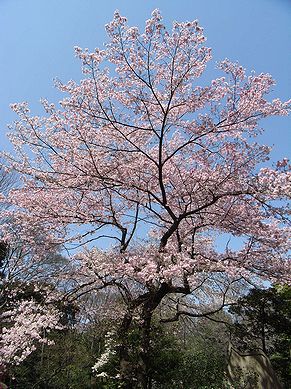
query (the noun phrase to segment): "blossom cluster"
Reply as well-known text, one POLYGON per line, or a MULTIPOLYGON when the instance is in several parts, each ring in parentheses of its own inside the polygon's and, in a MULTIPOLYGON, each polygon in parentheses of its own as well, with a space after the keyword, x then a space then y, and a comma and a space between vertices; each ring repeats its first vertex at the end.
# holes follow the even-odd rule
POLYGON ((38 343, 51 344, 51 342, 46 335, 53 329, 62 329, 62 327, 59 323, 60 315, 54 308, 41 306, 31 299, 30 301, 22 301, 14 308, 1 314, 1 320, 4 324, 1 331, 0 340, 1 347, 0 352, 0 364, 19 364, 29 355, 35 350, 38 343))

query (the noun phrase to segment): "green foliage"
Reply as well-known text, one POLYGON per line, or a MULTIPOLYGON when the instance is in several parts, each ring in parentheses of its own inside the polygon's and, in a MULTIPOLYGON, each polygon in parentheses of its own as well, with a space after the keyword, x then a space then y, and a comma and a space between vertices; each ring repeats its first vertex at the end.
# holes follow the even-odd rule
MULTIPOLYGON (((200 329, 203 335, 197 333, 194 328, 182 337, 181 330, 178 325, 166 328, 159 325, 152 325, 150 344, 150 351, 148 357, 147 370, 148 384, 151 389, 175 389, 179 388, 188 389, 221 389, 224 378, 227 361, 225 344, 221 343, 217 337, 207 337, 208 325, 205 322, 200 329)), ((128 338, 129 346, 129 360, 134 370, 137 377, 140 366, 138 352, 141 345, 141 336, 139 327, 137 326, 130 331, 128 338)), ((109 379, 105 380, 105 382, 100 379, 99 387, 103 389, 114 389, 119 387, 116 379, 109 379)), ((112 363, 106 365, 105 372, 111 377, 116 375, 116 369, 112 363)))
POLYGON ((225 389, 246 389, 257 388, 257 386, 259 379, 258 373, 257 373, 253 371, 246 371, 242 369, 237 367, 236 373, 234 379, 235 383, 234 381, 231 385, 229 382, 226 378, 223 382, 223 384, 222 388, 225 389))
MULTIPOLYGON (((72 330, 52 334, 55 344, 49 347, 45 346, 33 353, 19 366, 15 368, 10 372, 14 377, 11 387, 15 389, 90 389, 119 389, 120 382, 115 378, 117 371, 118 357, 115 353, 104 369, 109 377, 97 377, 92 372, 92 367, 105 348, 104 329, 102 325, 100 328, 92 328, 82 333, 72 330), (94 337, 96 333, 100 334, 98 338, 94 337)), ((208 337, 209 333, 205 322, 200 329, 204 336, 200 335, 194 330, 183 336, 174 325, 167 328, 157 325, 153 326, 150 344, 150 351, 148 371, 149 386, 153 389, 221 389, 226 365, 226 353, 224 345, 214 338, 208 337)), ((137 373, 139 368, 138 351, 140 344, 140 332, 138 327, 133 327, 128 337, 130 344, 131 361, 134 365, 137 373)))
POLYGON ((287 286, 282 287, 275 287, 267 289, 254 289, 245 297, 239 300, 237 304, 230 309, 230 312, 235 315, 236 321, 234 325, 233 336, 239 348, 243 350, 248 350, 256 348, 261 348, 269 357, 273 367, 286 388, 291 387, 291 359, 290 355, 291 345, 291 288, 287 286))
POLYGON ((153 381, 155 382, 155 388, 166 389, 184 388, 191 389, 199 389, 210 388, 217 389, 221 388, 222 383, 224 376, 224 372, 226 365, 226 355, 225 350, 219 342, 213 339, 204 339, 196 335, 189 336, 185 342, 175 339, 168 333, 166 334, 161 334, 156 339, 156 346, 153 351, 151 360, 152 364, 151 368, 153 381))
POLYGON ((39 349, 30 356, 19 366, 13 369, 12 373, 14 377, 12 389, 57 389, 66 388, 70 389, 89 388, 97 388, 97 386, 92 386, 92 376, 91 367, 94 363, 94 359, 93 355, 97 353, 95 341, 88 332, 86 335, 72 330, 64 333, 55 333, 52 337, 55 343, 53 346, 44 346, 39 349))

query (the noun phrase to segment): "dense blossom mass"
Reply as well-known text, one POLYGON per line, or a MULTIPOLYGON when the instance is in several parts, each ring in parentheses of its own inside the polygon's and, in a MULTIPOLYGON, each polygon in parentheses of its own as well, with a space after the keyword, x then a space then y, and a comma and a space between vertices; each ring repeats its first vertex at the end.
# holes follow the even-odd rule
POLYGON ((59 313, 54 309, 48 310, 33 301, 22 301, 19 305, 12 310, 5 312, 1 318, 7 327, 3 327, 1 339, 3 344, 0 353, 0 361, 4 361, 6 363, 13 363, 20 364, 30 353, 36 349, 35 343, 41 343, 50 344, 51 342, 45 337, 44 330, 49 333, 51 329, 60 329, 62 328, 59 323, 59 313), (9 328, 9 322, 13 317, 14 325, 9 328))
MULTIPOLYGON (((58 106, 42 100, 46 116, 31 116, 27 103, 13 104, 12 108, 19 116, 10 135, 16 153, 7 157, 11 168, 21 173, 23 185, 11 191, 7 199, 13 208, 13 227, 8 222, 3 232, 10 243, 16 238, 31 248, 28 261, 40 261, 48 252, 65 247, 69 251, 70 269, 58 274, 64 288, 68 283, 75 297, 107 288, 119 290, 124 302, 122 328, 125 333, 135 315, 139 317, 144 329, 149 328, 152 313, 168 294, 179 295, 186 301, 188 296, 199 294, 199 288, 210 287, 215 275, 231 282, 243 279, 253 282, 261 278, 284 283, 290 281, 290 263, 287 258, 289 228, 287 222, 288 211, 285 200, 290 193, 290 173, 287 160, 283 159, 273 168, 265 167, 271 149, 254 141, 254 137, 261 133, 260 120, 273 115, 287 115, 291 103, 266 99, 275 82, 269 74, 248 74, 240 64, 225 59, 217 66, 218 77, 207 84, 202 76, 207 64, 211 59, 211 49, 205 46, 206 38, 198 22, 173 23, 172 32, 166 29, 159 12, 155 10, 141 33, 137 27, 129 27, 125 18, 116 11, 113 21, 105 27, 110 40, 103 50, 90 51, 76 47, 75 51, 83 66, 84 78, 81 82, 56 83, 65 96, 58 106), (226 236, 224 244, 216 244, 219 236, 226 236), (233 245, 232 238, 239 238, 239 244, 233 245)), ((177 307, 176 317, 191 312, 177 307)), ((119 358, 127 358, 122 347, 119 358)), ((22 328, 16 315, 15 327, 22 328)), ((23 305, 21 314, 31 306, 23 305)), ((26 347, 20 359, 28 354, 26 347)), ((47 325, 52 326, 54 315, 47 325)), ((120 371, 121 377, 129 372, 120 371)))

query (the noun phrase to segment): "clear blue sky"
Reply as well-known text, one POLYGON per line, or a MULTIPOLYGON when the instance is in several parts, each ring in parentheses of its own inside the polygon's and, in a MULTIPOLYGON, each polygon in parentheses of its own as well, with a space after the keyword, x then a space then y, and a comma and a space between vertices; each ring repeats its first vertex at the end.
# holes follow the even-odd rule
MULTIPOLYGON (((57 77, 64 81, 71 79, 80 80, 79 62, 74 57, 73 49, 75 45, 92 49, 103 44, 105 40, 104 25, 111 20, 115 9, 119 9, 129 20, 129 24, 142 27, 154 8, 160 9, 167 24, 171 24, 172 20, 186 21, 198 18, 205 31, 209 44, 213 49, 214 59, 209 66, 215 66, 215 62, 226 57, 232 60, 237 60, 247 69, 271 73, 278 83, 274 95, 286 100, 291 96, 291 0, 285 0, 130 0, 0 0, 0 128, 1 132, 0 150, 9 148, 5 135, 8 124, 15 118, 9 108, 11 102, 28 101, 35 113, 39 113, 39 98, 44 97, 56 102, 61 98, 53 86, 53 78, 57 77)), ((290 154, 290 126, 291 122, 290 118, 273 118, 262 123, 267 130, 262 142, 275 145, 273 156, 275 160, 290 154)))

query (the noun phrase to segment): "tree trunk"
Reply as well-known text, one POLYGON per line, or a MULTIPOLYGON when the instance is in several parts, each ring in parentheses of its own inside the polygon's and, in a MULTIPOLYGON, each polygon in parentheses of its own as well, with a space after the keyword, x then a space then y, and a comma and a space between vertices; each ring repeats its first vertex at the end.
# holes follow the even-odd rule
POLYGON ((132 380, 132 367, 130 362, 129 353, 128 336, 133 316, 131 312, 127 312, 123 319, 121 326, 119 330, 119 339, 120 343, 119 350, 119 369, 120 379, 122 383, 122 389, 133 389, 132 380))
POLYGON ((151 327, 152 316, 155 310, 165 296, 169 291, 169 286, 164 282, 158 289, 153 290, 141 299, 132 302, 133 309, 129 309, 124 318, 119 333, 120 345, 119 350, 120 360, 119 371, 123 389, 149 389, 151 385, 150 382, 149 371, 151 327), (137 353, 138 355, 135 361, 130 357, 129 346, 130 346, 128 337, 130 329, 132 328, 133 313, 138 307, 140 311, 140 321, 141 323, 139 327, 140 333, 140 343, 141 351, 137 353))
POLYGON ((140 369, 141 375, 140 380, 142 389, 148 389, 149 387, 149 374, 148 370, 149 364, 150 340, 151 334, 151 327, 152 311, 148 309, 144 309, 146 310, 143 313, 143 318, 141 330, 141 341, 142 349, 141 353, 140 358, 141 371, 140 369))
POLYGON ((138 354, 136 359, 130 355, 129 347, 133 345, 130 345, 128 337, 132 322, 133 315, 128 313, 124 317, 120 330, 120 335, 119 358, 120 356, 119 369, 122 385, 122 389, 148 389, 149 385, 148 368, 150 340, 151 322, 152 312, 145 312, 144 308, 142 311, 142 323, 140 327, 140 344, 141 350, 138 354))

